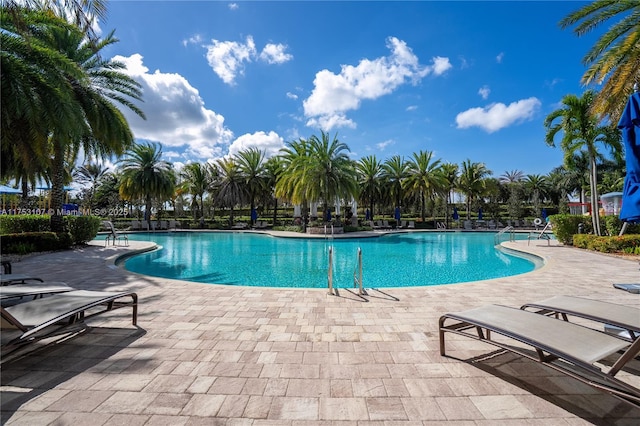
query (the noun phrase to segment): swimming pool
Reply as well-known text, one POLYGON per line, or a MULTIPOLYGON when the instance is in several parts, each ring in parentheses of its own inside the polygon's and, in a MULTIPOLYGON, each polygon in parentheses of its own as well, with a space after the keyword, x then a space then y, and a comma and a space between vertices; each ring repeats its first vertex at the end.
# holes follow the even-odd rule
POLYGON ((425 286, 466 282, 515 275, 533 271, 538 263, 532 258, 505 252, 494 247, 494 233, 480 232, 430 232, 390 234, 374 238, 334 239, 280 238, 262 234, 225 232, 221 233, 193 232, 129 234, 129 240, 152 241, 160 245, 162 249, 130 257, 124 261, 124 269, 141 274, 203 283, 268 287, 327 288, 329 246, 333 251, 333 285, 338 288, 353 287, 353 275, 357 265, 358 248, 362 249, 363 275, 363 287, 370 288, 425 286))

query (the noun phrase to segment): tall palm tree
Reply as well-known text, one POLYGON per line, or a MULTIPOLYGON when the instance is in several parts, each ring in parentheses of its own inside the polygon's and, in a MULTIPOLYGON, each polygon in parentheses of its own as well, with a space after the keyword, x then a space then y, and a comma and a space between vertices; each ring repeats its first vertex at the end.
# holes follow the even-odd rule
POLYGON ((265 177, 266 187, 268 190, 268 196, 266 191, 265 193, 266 197, 265 202, 268 206, 269 202, 273 202, 273 223, 275 227, 277 219, 278 203, 278 197, 276 194, 276 187, 284 171, 284 163, 282 158, 278 156, 272 156, 265 163, 265 177))
POLYGON ((98 163, 92 163, 90 162, 78 168, 74 175, 79 182, 89 185, 88 191, 89 197, 89 211, 93 211, 93 201, 96 188, 109 172, 109 168, 105 167, 98 163))
POLYGON ((603 85, 600 91, 595 98, 592 107, 594 112, 602 116, 609 116, 612 122, 618 120, 626 104, 627 98, 632 92, 634 84, 640 82, 640 3, 636 0, 598 0, 583 6, 560 21, 560 25, 563 29, 575 25, 574 33, 580 36, 590 33, 594 30, 615 17, 620 18, 617 22, 610 25, 584 57, 582 62, 588 67, 581 80, 585 85, 594 84, 603 85))
POLYGON ((381 178, 383 168, 382 163, 379 162, 375 155, 362 157, 356 164, 358 184, 360 189, 360 199, 364 204, 368 203, 370 211, 373 215, 375 202, 379 200, 381 196, 381 189, 382 185, 381 178))
POLYGON ((459 168, 457 164, 451 163, 445 163, 441 165, 441 171, 446 191, 445 202, 445 222, 447 229, 449 226, 449 205, 452 204, 453 199, 452 199, 454 191, 457 187, 458 183, 458 178, 459 168))
POLYGON ((500 183, 506 184, 517 183, 521 182, 525 177, 524 173, 522 171, 518 170, 510 170, 512 171, 507 171, 501 175, 498 179, 500 183))
POLYGON ((545 199, 548 192, 548 183, 546 177, 542 175, 538 174, 530 174, 525 177, 524 182, 524 186, 530 194, 530 200, 533 206, 534 212, 534 216, 541 212, 541 202, 545 199))
POLYGON ((217 182, 218 184, 216 199, 222 206, 230 208, 230 226, 234 225, 234 207, 238 204, 244 201, 245 197, 244 184, 244 179, 237 161, 233 158, 223 158, 216 162, 219 175, 217 182))
POLYGON ((286 143, 286 147, 281 149, 281 156, 283 164, 283 171, 279 179, 276 183, 275 192, 277 196, 288 200, 294 204, 302 205, 303 209, 302 215, 306 215, 307 203, 309 200, 307 186, 310 183, 305 178, 308 159, 311 155, 308 141, 302 138, 286 143))
POLYGON ((238 152, 234 157, 244 181, 244 185, 250 205, 251 217, 251 225, 254 225, 253 211, 255 210, 255 201, 257 196, 264 192, 266 188, 265 163, 265 152, 253 147, 248 149, 238 152))
POLYGON ((404 186, 404 182, 408 175, 409 171, 408 172, 409 165, 403 158, 398 155, 394 155, 385 161, 383 164, 382 176, 386 185, 389 189, 389 196, 394 202, 396 206, 401 206, 405 195, 404 186))
POLYGON ((547 130, 545 139, 548 145, 555 146, 554 140, 556 135, 562 131, 562 137, 560 145, 564 153, 565 163, 569 162, 577 152, 585 150, 589 161, 589 171, 592 213, 592 223, 595 235, 601 235, 598 207, 597 174, 597 161, 602 155, 599 149, 600 145, 615 153, 622 150, 622 144, 619 132, 611 126, 599 125, 600 117, 591 112, 595 93, 591 91, 587 91, 580 97, 570 94, 562 98, 563 107, 552 112, 546 117, 544 123, 547 130))
POLYGON ((309 156, 305 164, 304 181, 303 186, 307 188, 308 199, 321 201, 325 209, 329 209, 329 203, 342 199, 348 199, 357 195, 358 187, 353 164, 346 153, 350 150, 347 145, 339 141, 336 135, 332 138, 322 130, 320 138, 314 135, 309 138, 309 156))
POLYGON ((192 200, 196 203, 192 203, 193 209, 194 220, 200 218, 204 217, 204 195, 209 189, 211 182, 211 177, 206 166, 200 163, 191 163, 184 166, 180 172, 180 176, 181 182, 180 186, 184 191, 192 196, 192 200), (198 197, 200 201, 198 205, 198 197))
POLYGON ((142 199, 145 204, 145 218, 150 228, 151 207, 154 200, 161 202, 171 199, 174 195, 177 179, 171 163, 161 160, 162 154, 162 148, 160 144, 145 143, 135 145, 127 152, 119 162, 121 174, 120 194, 123 199, 131 201, 142 199))
POLYGON ((422 222, 426 221, 426 199, 431 197, 436 194, 443 193, 446 191, 446 184, 444 177, 440 168, 441 160, 434 160, 432 151, 421 151, 414 153, 412 157, 408 162, 408 176, 405 181, 405 187, 410 193, 418 195, 420 200, 422 222))
POLYGON ((470 220, 471 203, 482 195, 486 187, 485 178, 491 175, 492 173, 483 163, 473 162, 468 159, 463 162, 459 180, 459 189, 466 195, 466 212, 467 220, 470 220))

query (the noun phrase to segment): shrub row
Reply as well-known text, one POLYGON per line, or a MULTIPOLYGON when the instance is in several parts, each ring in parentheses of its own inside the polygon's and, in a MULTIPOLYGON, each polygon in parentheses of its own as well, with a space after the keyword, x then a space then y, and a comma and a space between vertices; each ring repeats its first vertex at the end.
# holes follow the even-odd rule
POLYGON ((61 250, 68 249, 73 245, 72 235, 66 232, 61 233, 47 232, 25 232, 23 233, 11 234, 3 235, 0 239, 0 249, 3 254, 15 253, 16 254, 25 254, 33 252, 61 250))
POLYGON ((640 254, 640 235, 636 234, 617 236, 600 236, 580 234, 580 235, 573 235, 573 245, 578 248, 592 250, 604 253, 619 253, 640 254))
MULTIPOLYGON (((10 235, 29 233, 40 233, 42 234, 51 233, 50 222, 50 217, 42 215, 0 215, 0 234, 3 240, 10 235)), ((100 227, 101 219, 95 216, 73 216, 64 216, 65 231, 69 232, 72 244, 83 244, 95 238, 100 227)))

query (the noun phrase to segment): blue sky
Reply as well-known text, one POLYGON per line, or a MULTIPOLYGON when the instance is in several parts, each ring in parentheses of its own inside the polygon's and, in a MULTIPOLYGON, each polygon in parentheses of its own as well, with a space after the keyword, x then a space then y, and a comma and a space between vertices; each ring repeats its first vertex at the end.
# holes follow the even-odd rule
POLYGON ((365 2, 283 1, 279 2, 147 1, 111 1, 106 20, 98 22, 103 35, 113 29, 120 42, 104 50, 104 55, 125 62, 130 75, 143 85, 144 103, 139 104, 147 116, 146 122, 125 110, 136 139, 162 143, 165 158, 178 166, 193 161, 209 161, 255 146, 273 156, 286 142, 327 131, 348 145, 354 160, 373 154, 383 161, 396 154, 407 158, 421 150, 433 151, 434 159, 459 164, 468 159, 484 163, 498 177, 508 171, 519 170, 527 174, 546 174, 562 163, 562 151, 545 145, 544 117, 559 106, 563 95, 584 93, 579 81, 585 69, 580 60, 596 40, 597 33, 578 38, 569 30, 560 30, 558 22, 585 2, 500 2, 365 2))

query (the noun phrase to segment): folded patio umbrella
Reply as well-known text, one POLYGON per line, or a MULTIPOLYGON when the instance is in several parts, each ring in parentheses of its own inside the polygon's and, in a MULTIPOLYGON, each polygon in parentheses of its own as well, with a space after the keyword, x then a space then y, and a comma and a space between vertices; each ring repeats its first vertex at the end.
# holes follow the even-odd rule
MULTIPOLYGON (((640 94, 636 90, 630 97, 618 124, 618 128, 622 130, 623 141, 625 146, 626 160, 626 174, 624 184, 622 200, 622 204, 619 217, 624 222, 640 222, 640 94)), ((621 232, 621 235, 624 231, 624 226, 621 232)))

